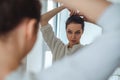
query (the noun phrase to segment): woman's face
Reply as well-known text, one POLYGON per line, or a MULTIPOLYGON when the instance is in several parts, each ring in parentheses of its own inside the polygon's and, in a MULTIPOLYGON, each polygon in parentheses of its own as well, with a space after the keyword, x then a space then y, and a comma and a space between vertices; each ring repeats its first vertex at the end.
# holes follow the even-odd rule
POLYGON ((74 45, 79 43, 80 41, 81 35, 83 34, 82 25, 81 24, 73 23, 69 23, 71 24, 67 25, 66 34, 67 32, 67 37, 69 41, 69 46, 72 47, 74 45))

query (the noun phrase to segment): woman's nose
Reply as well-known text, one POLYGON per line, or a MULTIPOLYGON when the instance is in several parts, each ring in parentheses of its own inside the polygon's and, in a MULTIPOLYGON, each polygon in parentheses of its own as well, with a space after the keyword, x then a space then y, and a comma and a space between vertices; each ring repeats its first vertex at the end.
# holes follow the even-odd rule
POLYGON ((75 39, 75 34, 72 34, 72 39, 75 39))

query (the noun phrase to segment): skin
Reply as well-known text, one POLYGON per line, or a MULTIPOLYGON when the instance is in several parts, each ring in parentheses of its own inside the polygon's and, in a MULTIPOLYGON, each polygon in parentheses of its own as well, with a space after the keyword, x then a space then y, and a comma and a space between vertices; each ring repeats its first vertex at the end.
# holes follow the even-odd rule
POLYGON ((42 27, 48 24, 48 21, 58 13, 64 9, 66 8, 64 6, 60 6, 60 7, 54 9, 46 13, 41 16, 41 22, 40 20, 41 27, 42 27))
POLYGON ((0 69, 0 80, 4 80, 5 77, 10 73, 16 69, 21 64, 21 60, 25 57, 32 48, 36 40, 37 33, 36 35, 34 27, 35 23, 36 25, 36 20, 34 19, 26 19, 28 18, 24 19, 20 24, 18 24, 16 28, 10 32, 9 33, 9 34, 5 36, 1 36, 0 39, 0 66, 1 64, 0 69))
POLYGON ((106 0, 55 0, 53 1, 59 2, 65 5, 66 7, 71 8, 76 10, 76 9, 80 11, 80 13, 86 17, 87 19, 87 21, 94 23, 96 23, 98 19, 99 19, 101 15, 105 10, 111 3, 106 0))
POLYGON ((69 43, 69 47, 71 48, 75 45, 80 43, 80 39, 83 33, 82 27, 81 24, 71 23, 68 25, 67 24, 67 29, 66 30, 67 36, 69 43))

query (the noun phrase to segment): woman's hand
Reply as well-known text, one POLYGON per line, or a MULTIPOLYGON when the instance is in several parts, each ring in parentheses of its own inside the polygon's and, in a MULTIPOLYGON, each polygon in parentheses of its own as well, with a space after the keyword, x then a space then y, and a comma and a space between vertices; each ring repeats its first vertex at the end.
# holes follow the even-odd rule
POLYGON ((68 9, 70 13, 70 16, 75 15, 79 16, 85 20, 83 21, 90 22, 84 15, 85 14, 83 14, 78 10, 76 10, 68 9))

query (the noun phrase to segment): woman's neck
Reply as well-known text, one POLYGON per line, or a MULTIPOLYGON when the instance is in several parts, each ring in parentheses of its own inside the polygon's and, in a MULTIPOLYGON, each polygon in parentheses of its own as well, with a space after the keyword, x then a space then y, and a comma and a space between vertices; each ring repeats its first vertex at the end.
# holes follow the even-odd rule
POLYGON ((69 43, 68 46, 68 48, 71 48, 75 45, 76 45, 81 43, 77 43, 75 44, 73 45, 69 43))
POLYGON ((4 80, 4 78, 18 67, 20 63, 20 58, 18 56, 18 52, 16 48, 12 47, 12 45, 10 46, 9 44, 7 45, 8 44, 4 45, 6 44, 2 45, 0 42, 0 80, 4 80))
POLYGON ((20 62, 13 58, 10 58, 10 57, 2 57, 2 55, 0 55, 1 57, 0 57, 0 80, 2 80, 3 79, 4 80, 5 77, 10 74, 12 71, 16 70, 18 67, 20 62), (2 58, 1 58, 2 57, 2 58), (4 58, 4 59, 3 59, 4 58))
POLYGON ((68 48, 72 48, 74 46, 69 44, 68 47, 68 48))

